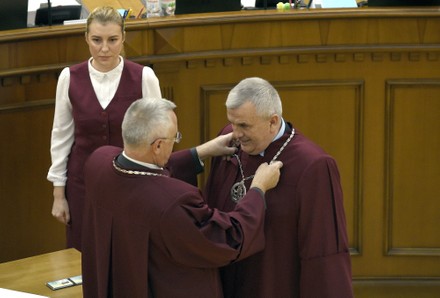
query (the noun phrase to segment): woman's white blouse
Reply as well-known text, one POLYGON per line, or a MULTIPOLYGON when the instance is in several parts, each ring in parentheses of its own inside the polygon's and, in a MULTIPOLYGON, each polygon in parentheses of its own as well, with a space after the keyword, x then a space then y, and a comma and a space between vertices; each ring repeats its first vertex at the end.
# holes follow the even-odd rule
MULTIPOLYGON (((68 93, 70 82, 70 69, 67 67, 62 70, 57 83, 55 109, 52 133, 51 138, 51 152, 52 164, 47 175, 47 179, 52 182, 54 186, 64 186, 66 182, 67 162, 74 140, 74 125, 72 113, 72 107, 68 93)), ((119 84, 124 65, 124 61, 121 56, 119 65, 111 71, 103 73, 98 71, 92 67, 91 62, 92 58, 89 59, 88 66, 90 76, 94 90, 101 106, 104 110, 108 106, 115 94, 119 84)), ((152 97, 161 97, 161 93, 158 79, 152 69, 144 66, 142 74, 142 92, 143 98, 152 97)))

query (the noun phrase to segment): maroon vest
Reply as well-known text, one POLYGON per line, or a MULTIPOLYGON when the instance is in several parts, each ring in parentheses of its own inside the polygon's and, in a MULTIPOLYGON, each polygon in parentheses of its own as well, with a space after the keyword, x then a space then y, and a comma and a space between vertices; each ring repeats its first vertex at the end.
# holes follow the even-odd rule
POLYGON ((68 247, 72 246, 79 249, 80 231, 76 228, 81 228, 82 210, 84 196, 83 167, 86 160, 91 153, 98 148, 105 145, 123 146, 121 127, 122 122, 125 112, 132 102, 142 97, 142 76, 143 66, 124 59, 124 67, 119 85, 115 94, 109 105, 104 110, 101 106, 94 91, 90 77, 87 61, 70 67, 70 77, 69 96, 72 106, 72 110, 75 130, 74 135, 74 143, 68 160, 66 194, 68 200, 72 220, 70 234, 68 231, 68 247))

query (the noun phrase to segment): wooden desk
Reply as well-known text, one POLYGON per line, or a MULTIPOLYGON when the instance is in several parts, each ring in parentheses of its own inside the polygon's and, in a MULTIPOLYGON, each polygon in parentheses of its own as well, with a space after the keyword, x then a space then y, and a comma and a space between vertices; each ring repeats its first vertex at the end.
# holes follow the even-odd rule
POLYGON ((46 286, 46 282, 74 276, 81 274, 81 253, 74 249, 67 249, 59 251, 18 260, 0 264, 0 288, 2 288, 30 293, 45 296, 54 297, 70 297, 68 298, 82 297, 82 286, 76 286, 53 291, 46 286))

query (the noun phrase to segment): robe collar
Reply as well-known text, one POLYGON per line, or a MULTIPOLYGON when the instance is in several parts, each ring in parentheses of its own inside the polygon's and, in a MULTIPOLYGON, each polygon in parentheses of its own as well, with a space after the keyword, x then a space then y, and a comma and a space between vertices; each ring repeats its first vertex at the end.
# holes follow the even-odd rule
MULTIPOLYGON (((286 124, 284 120, 285 119, 280 119, 282 120, 282 124, 279 130, 279 131, 272 141, 271 144, 282 137, 285 132, 286 128, 286 124)), ((264 157, 266 149, 259 153, 260 156, 264 157)), ((270 144, 269 145, 270 147, 270 144)))
MULTIPOLYGON (((259 154, 255 155, 250 155, 246 153, 240 149, 237 153, 241 161, 244 168, 248 162, 256 163, 260 164, 264 162, 270 162, 280 148, 290 135, 293 126, 290 122, 285 122, 284 130, 280 130, 280 132, 269 145, 264 151, 264 156, 259 154)), ((238 166, 238 162, 236 158, 232 158, 231 161, 234 165, 238 166)), ((290 142, 294 141, 295 137, 294 139, 290 142)))
POLYGON ((141 171, 145 171, 164 175, 169 176, 169 172, 167 169, 159 168, 152 168, 145 165, 140 164, 139 162, 135 161, 132 158, 131 160, 126 157, 124 153, 122 153, 117 156, 115 161, 118 167, 119 167, 126 170, 141 171))

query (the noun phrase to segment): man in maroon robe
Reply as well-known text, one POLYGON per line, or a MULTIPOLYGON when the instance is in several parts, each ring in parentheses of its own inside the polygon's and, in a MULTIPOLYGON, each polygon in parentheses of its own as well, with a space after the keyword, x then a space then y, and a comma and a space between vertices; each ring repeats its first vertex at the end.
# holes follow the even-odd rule
POLYGON ((328 297, 343 298, 352 297, 351 268, 342 193, 339 173, 335 160, 322 149, 304 136, 282 118, 282 105, 278 93, 272 85, 260 78, 249 78, 242 81, 230 91, 226 103, 228 120, 231 124, 223 129, 221 134, 232 133, 239 146, 238 152, 229 160, 215 157, 212 162, 211 170, 204 194, 209 206, 228 212, 234 209, 241 196, 249 187, 256 170, 261 163, 278 160, 283 162, 282 174, 277 186, 266 193, 268 207, 265 222, 266 245, 264 250, 244 260, 224 267, 221 271, 225 297, 252 298, 292 297, 313 298, 324 298, 328 297))
POLYGON ((264 227, 265 204, 264 193, 275 186, 279 178, 281 163, 265 164, 260 167, 246 196, 228 213, 208 208, 198 188, 176 178, 191 180, 200 166, 200 159, 216 155, 231 154, 236 150, 228 146, 233 135, 221 136, 196 148, 171 154, 174 142, 179 142, 182 136, 177 130, 177 118, 173 111, 176 105, 165 99, 136 100, 127 111, 122 126, 124 150, 109 145, 97 149, 88 160, 85 167, 86 200, 83 226, 82 257, 83 297, 101 298, 106 297, 163 297, 167 298, 182 297, 223 297, 218 268, 262 250, 264 246, 264 227))

